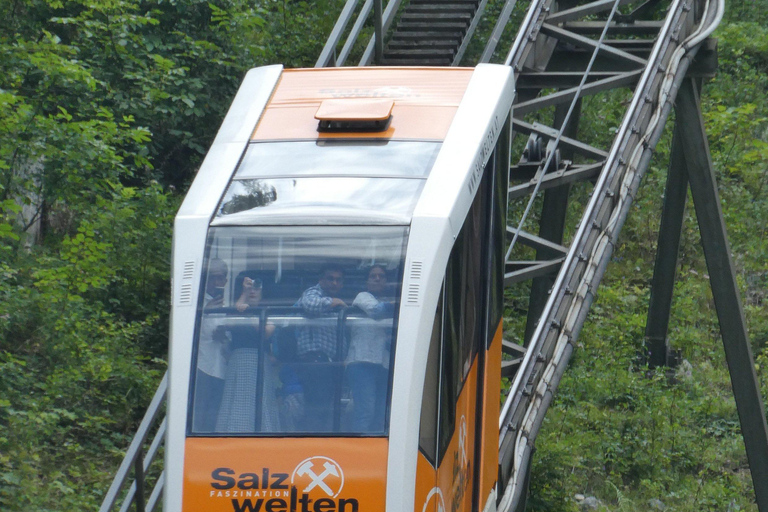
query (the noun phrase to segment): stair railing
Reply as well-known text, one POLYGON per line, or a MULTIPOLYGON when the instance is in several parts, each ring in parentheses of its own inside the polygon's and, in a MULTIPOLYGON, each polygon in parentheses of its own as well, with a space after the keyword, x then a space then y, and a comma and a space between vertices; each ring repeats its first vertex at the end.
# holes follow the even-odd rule
POLYGON ((148 448, 144 452, 144 446, 165 403, 168 381, 167 371, 158 387, 120 466, 114 479, 100 507, 99 512, 109 512, 113 510, 118 500, 121 490, 128 479, 133 467, 134 479, 124 497, 120 506, 120 512, 127 512, 133 503, 137 512, 150 512, 154 509, 161 497, 164 483, 164 472, 160 472, 148 499, 145 498, 147 475, 151 465, 164 441, 167 419, 163 417, 148 448))

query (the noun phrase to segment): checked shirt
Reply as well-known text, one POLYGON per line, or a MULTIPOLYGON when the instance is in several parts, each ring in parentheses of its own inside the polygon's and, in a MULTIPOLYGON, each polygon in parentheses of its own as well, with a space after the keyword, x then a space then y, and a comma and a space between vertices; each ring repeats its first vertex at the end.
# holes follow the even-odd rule
MULTIPOLYGON (((334 322, 333 326, 309 326, 299 329, 297 340, 297 352, 298 356, 313 352, 322 352, 332 361, 337 359, 337 330, 334 322)), ((307 289, 295 305, 302 308, 308 317, 319 317, 331 312, 332 297, 328 296, 318 284, 307 289)))

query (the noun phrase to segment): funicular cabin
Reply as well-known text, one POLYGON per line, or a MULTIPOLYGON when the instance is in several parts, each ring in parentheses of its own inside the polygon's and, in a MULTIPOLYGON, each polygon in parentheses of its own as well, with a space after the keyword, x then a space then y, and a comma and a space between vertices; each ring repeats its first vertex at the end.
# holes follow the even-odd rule
POLYGON ((497 471, 503 265, 511 106, 514 93, 511 71, 504 66, 482 65, 475 68, 362 68, 286 70, 274 65, 249 72, 177 216, 174 235, 172 328, 164 510, 171 511, 346 512, 494 510, 497 471))

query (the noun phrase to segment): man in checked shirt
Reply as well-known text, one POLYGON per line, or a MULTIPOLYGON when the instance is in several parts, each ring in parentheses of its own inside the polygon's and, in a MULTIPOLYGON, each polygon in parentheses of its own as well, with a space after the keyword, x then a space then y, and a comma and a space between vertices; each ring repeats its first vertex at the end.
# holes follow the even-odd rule
POLYGON ((308 325, 299 329, 297 340, 297 356, 301 364, 299 375, 304 391, 305 410, 301 430, 309 432, 327 432, 333 430, 334 404, 334 397, 341 386, 343 353, 336 324, 336 314, 329 318, 324 318, 348 305, 337 296, 344 286, 344 276, 343 269, 337 265, 327 265, 321 269, 318 284, 306 289, 295 305, 301 308, 308 319, 308 325), (321 320, 313 325, 313 319, 321 320))

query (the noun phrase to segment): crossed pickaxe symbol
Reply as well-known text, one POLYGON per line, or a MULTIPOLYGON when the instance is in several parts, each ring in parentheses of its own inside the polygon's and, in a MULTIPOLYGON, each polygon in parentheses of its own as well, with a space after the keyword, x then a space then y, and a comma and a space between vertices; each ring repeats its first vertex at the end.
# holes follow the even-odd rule
POLYGON ((324 471, 319 475, 316 474, 313 469, 314 465, 311 460, 302 464, 296 471, 299 476, 309 475, 312 481, 302 492, 307 493, 318 486, 326 492, 329 496, 333 496, 333 491, 324 481, 329 475, 340 476, 334 464, 330 462, 324 462, 324 471))
POLYGON ((460 465, 467 461, 466 445, 467 429, 466 419, 463 415, 461 418, 459 432, 460 465))

